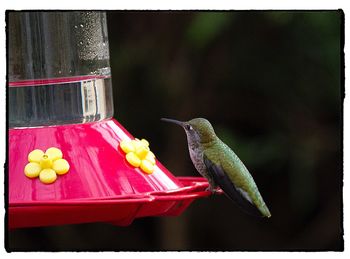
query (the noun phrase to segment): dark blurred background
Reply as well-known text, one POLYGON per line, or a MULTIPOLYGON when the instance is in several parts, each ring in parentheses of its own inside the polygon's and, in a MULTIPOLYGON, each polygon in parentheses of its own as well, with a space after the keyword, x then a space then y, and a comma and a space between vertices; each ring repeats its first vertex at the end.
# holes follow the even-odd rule
POLYGON ((115 117, 132 135, 146 138, 160 161, 176 176, 198 176, 189 158, 185 134, 181 128, 159 121, 162 116, 186 121, 195 117, 204 117, 211 121, 219 137, 235 150, 251 172, 272 214, 272 219, 253 218, 244 213, 222 195, 196 200, 181 216, 137 219, 127 228, 101 223, 25 229, 19 229, 9 232, 9 244, 11 250, 126 250, 130 251, 169 250, 222 250, 226 251, 243 250, 343 250, 342 201, 343 160, 342 155, 342 107, 343 93, 342 82, 343 74, 342 23, 343 15, 341 11, 305 11, 175 12, 108 12, 109 40, 114 93, 115 117))

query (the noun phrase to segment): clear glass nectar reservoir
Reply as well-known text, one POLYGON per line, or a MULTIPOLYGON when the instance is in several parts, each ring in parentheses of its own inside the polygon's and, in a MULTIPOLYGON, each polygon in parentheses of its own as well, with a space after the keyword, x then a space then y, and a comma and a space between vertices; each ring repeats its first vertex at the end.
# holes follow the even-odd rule
POLYGON ((10 12, 8 21, 9 35, 9 53, 8 57, 9 79, 9 121, 10 127, 27 127, 79 123, 97 121, 108 118, 113 117, 113 106, 111 78, 109 62, 109 52, 106 16, 104 12, 77 12, 10 12))

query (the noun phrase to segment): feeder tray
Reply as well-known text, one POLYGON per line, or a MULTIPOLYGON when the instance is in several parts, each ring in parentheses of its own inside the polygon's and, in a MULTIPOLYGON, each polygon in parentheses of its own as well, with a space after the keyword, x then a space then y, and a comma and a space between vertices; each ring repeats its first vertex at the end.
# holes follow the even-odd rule
POLYGON ((190 204, 194 199, 211 195, 209 191, 205 191, 209 183, 202 177, 176 177, 172 174, 157 160, 154 172, 150 174, 145 174, 138 168, 131 167, 125 159, 125 155, 119 146, 120 141, 134 139, 114 118, 102 121, 90 123, 28 128, 15 128, 9 130, 9 203, 8 210, 9 228, 31 227, 94 222, 109 222, 122 226, 129 225, 136 218, 150 216, 175 216, 181 214, 190 204), (62 150, 64 157, 70 164, 70 169, 67 174, 59 176, 53 184, 44 184, 37 179, 30 179, 25 176, 23 169, 28 162, 27 157, 29 152, 35 149, 45 150, 53 146, 62 150))

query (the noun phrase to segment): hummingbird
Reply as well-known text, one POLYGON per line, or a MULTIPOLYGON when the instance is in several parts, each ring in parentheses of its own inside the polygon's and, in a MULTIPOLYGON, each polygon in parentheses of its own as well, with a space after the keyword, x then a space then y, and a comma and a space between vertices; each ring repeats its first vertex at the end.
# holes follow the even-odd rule
POLYGON ((179 125, 186 131, 189 153, 194 166, 199 173, 208 180, 209 186, 207 190, 213 193, 220 187, 227 197, 237 204, 242 209, 249 214, 257 216, 268 217, 272 216, 262 197, 253 178, 243 163, 232 150, 232 149, 217 137, 213 128, 209 121, 203 118, 197 118, 184 122, 172 119, 162 118, 161 120, 179 125))

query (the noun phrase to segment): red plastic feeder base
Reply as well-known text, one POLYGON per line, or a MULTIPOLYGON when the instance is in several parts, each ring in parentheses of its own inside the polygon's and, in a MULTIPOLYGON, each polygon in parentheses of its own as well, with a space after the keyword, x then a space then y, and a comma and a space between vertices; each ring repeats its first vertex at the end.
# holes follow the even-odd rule
POLYGON ((145 174, 138 168, 134 168, 126 162, 124 153, 119 149, 119 141, 133 138, 115 119, 92 123, 32 128, 9 129, 9 199, 8 216, 10 228, 31 227, 94 222, 109 222, 122 226, 128 225, 136 218, 150 216, 175 216, 181 214, 195 198, 209 196, 210 192, 204 190, 208 187, 208 182, 202 177, 175 177, 157 160, 155 170, 152 174, 145 174), (59 176, 53 184, 44 184, 37 179, 28 179, 23 172, 25 166, 28 162, 27 157, 30 151, 37 149, 45 150, 50 147, 56 147, 62 150, 64 158, 70 163, 70 169, 67 174, 59 176))

